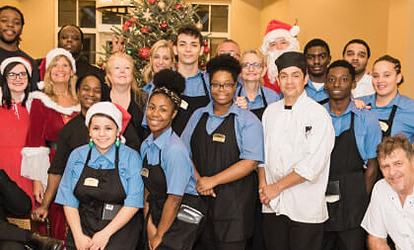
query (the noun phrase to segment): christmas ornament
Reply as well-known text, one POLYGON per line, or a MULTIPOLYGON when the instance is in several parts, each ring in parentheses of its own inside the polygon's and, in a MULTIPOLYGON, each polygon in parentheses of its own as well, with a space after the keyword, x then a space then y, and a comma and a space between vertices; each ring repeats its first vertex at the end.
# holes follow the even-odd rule
POLYGON ((195 25, 197 29, 201 31, 203 28, 203 26, 201 22, 197 22, 195 25))
POLYGON ((201 61, 200 66, 202 67, 206 66, 205 65, 204 61, 201 61))
POLYGON ((150 52, 150 48, 146 47, 144 47, 140 49, 139 50, 138 54, 139 58, 141 58, 143 60, 148 60, 150 52))
POLYGON ((122 27, 122 30, 126 31, 129 30, 130 26, 124 24, 122 27))
POLYGON ((137 18, 133 17, 132 18, 131 17, 129 21, 132 22, 136 22, 137 20, 137 18))
POLYGON ((209 54, 210 50, 210 48, 208 47, 204 47, 204 52, 203 50, 204 54, 209 54))
POLYGON ((126 20, 128 21, 125 21, 124 25, 128 27, 128 28, 131 27, 132 23, 130 20, 126 20))
POLYGON ((164 1, 161 0, 158 4, 159 5, 157 5, 160 10, 163 11, 164 11, 165 7, 166 6, 164 1))
POLYGON ((151 19, 151 14, 149 9, 147 7, 146 12, 144 12, 142 17, 148 22, 149 19, 151 19))
POLYGON ((126 53, 130 55, 132 54, 132 51, 130 50, 126 50, 126 53))
POLYGON ((203 44, 204 47, 207 47, 208 45, 208 41, 204 41, 203 44))
POLYGON ((153 5, 156 3, 156 0, 149 0, 149 2, 152 6, 153 5))
POLYGON ((161 25, 160 26, 162 30, 166 30, 168 28, 168 24, 166 23, 161 23, 161 25))
POLYGON ((183 10, 184 7, 182 7, 184 6, 178 3, 175 5, 175 8, 179 10, 183 10))
POLYGON ((144 27, 146 26, 142 27, 140 30, 142 34, 143 33, 144 34, 149 32, 149 31, 148 27, 144 27))

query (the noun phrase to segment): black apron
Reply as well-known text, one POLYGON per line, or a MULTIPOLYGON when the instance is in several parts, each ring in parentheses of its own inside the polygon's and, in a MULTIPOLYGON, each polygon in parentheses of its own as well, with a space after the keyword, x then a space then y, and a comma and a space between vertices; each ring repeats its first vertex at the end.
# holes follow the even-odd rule
MULTIPOLYGON (((104 207, 104 203, 111 204, 122 205, 126 197, 126 194, 120 179, 118 166, 119 158, 119 147, 116 147, 115 169, 95 169, 87 166, 91 156, 92 148, 90 148, 84 166, 83 170, 74 190, 74 194, 79 201, 79 206, 78 210, 80 216, 81 226, 84 234, 92 238, 94 234, 107 226, 112 220, 102 220, 102 216, 104 207), (86 178, 92 178, 98 180, 98 186, 84 186, 86 178)), ((121 229, 111 236, 105 250, 128 250, 135 249, 138 243, 140 237, 139 233, 142 228, 142 220, 137 212, 128 223, 121 229)), ((66 245, 67 249, 76 249, 72 233, 69 229, 66 245)))
POLYGON ((181 105, 181 106, 178 110, 178 112, 172 123, 172 127, 175 133, 176 133, 179 137, 186 126, 188 121, 195 110, 201 107, 203 107, 207 105, 210 101, 210 99, 208 89, 204 77, 202 73, 200 73, 201 78, 203 83, 203 86, 205 94, 204 96, 191 97, 189 96, 181 95, 182 103, 184 102, 188 105, 184 108, 185 105, 181 105))
POLYGON ((393 107, 389 117, 387 120, 379 119, 380 126, 382 131, 382 138, 391 136, 391 132, 394 118, 397 110, 397 106, 395 105, 393 105, 393 107))
POLYGON ((331 159, 329 177, 329 181, 327 193, 329 193, 329 186, 339 182, 340 200, 333 203, 327 203, 328 207, 329 217, 328 221, 324 225, 324 231, 344 231, 348 229, 354 229, 360 227, 365 211, 367 207, 369 198, 366 189, 363 166, 364 162, 359 153, 355 137, 354 128, 354 113, 351 113, 351 123, 350 128, 336 137, 334 149, 331 154, 331 159))
MULTIPOLYGON (((210 196, 202 197, 206 203, 206 224, 203 230, 201 237, 207 240, 212 240, 220 242, 231 242, 242 241, 252 237, 254 228, 254 214, 255 202, 257 198, 257 183, 254 177, 253 172, 245 177, 227 184, 220 185, 215 187, 216 199, 210 196)), ((240 160, 239 156, 240 152, 237 143, 234 124, 235 124, 235 114, 230 114, 210 136, 206 131, 206 125, 208 114, 204 113, 197 125, 191 138, 191 147, 194 163, 200 176, 212 176, 228 168, 232 165, 240 160), (225 139, 221 141, 213 140, 215 138, 223 139, 223 134, 225 139)))
MULTIPOLYGON (((146 155, 143 162, 143 170, 141 173, 145 187, 149 192, 147 199, 149 206, 148 214, 145 220, 144 228, 146 229, 149 217, 151 214, 152 221, 157 228, 161 218, 164 204, 168 196, 167 191, 167 186, 166 177, 161 165, 161 150, 159 153, 159 163, 156 165, 150 165, 149 166, 146 155)), ((191 250, 196 239, 197 233, 198 225, 184 222, 176 218, 173 223, 164 235, 160 244, 155 250, 191 250)), ((205 214, 203 202, 199 196, 188 194, 184 194, 182 201, 182 203, 190 206, 205 214)), ((149 249, 148 244, 148 239, 145 239, 146 249, 149 249)))
MULTIPOLYGON (((262 108, 254 109, 249 110, 256 115, 259 119, 260 120, 262 120, 262 116, 264 112, 268 105, 264 94, 263 88, 260 85, 259 88, 260 89, 263 101, 263 106, 262 108)), ((241 93, 243 86, 239 89, 237 96, 241 97, 241 93)), ((246 96, 245 98, 247 98, 246 96)))

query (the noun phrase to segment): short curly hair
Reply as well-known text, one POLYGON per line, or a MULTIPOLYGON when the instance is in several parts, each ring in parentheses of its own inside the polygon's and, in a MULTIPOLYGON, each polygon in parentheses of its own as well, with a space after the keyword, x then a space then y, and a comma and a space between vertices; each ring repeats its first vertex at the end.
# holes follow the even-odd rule
POLYGON ((214 74, 218 71, 225 71, 231 73, 234 82, 236 82, 238 78, 238 76, 241 72, 241 66, 238 60, 231 56, 226 54, 225 54, 214 57, 210 60, 207 64, 206 68, 211 80, 214 74))

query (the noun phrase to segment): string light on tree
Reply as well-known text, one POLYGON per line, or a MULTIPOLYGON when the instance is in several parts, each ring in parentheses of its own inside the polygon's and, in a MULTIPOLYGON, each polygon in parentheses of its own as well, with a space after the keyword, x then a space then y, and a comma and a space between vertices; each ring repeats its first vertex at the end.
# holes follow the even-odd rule
MULTIPOLYGON (((113 27, 112 29, 118 39, 121 34, 124 38, 124 42, 127 53, 133 57, 135 69, 135 77, 140 88, 146 84, 143 79, 143 70, 149 61, 149 52, 154 43, 162 39, 172 42, 176 40, 177 32, 180 27, 191 24, 201 30, 203 27, 201 20, 197 13, 198 9, 198 5, 189 4, 180 0, 131 0, 131 5, 133 5, 126 14, 120 14, 125 21, 121 28, 113 27)), ((199 59, 201 68, 205 65, 207 54, 203 54, 199 59)), ((106 54, 104 61, 106 62, 111 54, 111 49, 109 46, 105 48, 106 54)), ((205 46, 203 41, 204 48, 209 46, 205 46)))

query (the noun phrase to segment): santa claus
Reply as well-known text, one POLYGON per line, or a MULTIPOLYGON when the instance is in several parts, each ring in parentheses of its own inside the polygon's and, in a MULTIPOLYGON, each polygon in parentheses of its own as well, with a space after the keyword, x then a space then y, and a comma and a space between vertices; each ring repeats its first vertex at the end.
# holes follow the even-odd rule
POLYGON ((279 56, 285 52, 290 51, 300 51, 299 43, 296 37, 300 30, 298 25, 292 26, 286 23, 279 21, 275 20, 271 20, 268 25, 265 34, 261 48, 262 52, 267 58, 267 71, 264 77, 264 86, 265 86, 274 90, 278 93, 280 93, 280 89, 277 82, 278 71, 276 66, 275 61, 279 56))

